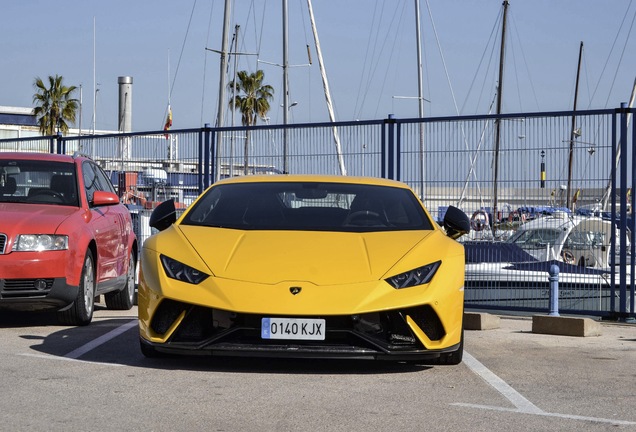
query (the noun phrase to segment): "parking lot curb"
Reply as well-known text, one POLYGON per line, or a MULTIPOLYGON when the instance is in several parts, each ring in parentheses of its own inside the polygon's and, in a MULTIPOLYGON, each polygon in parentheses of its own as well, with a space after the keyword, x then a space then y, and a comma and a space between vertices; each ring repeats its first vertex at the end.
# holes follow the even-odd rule
POLYGON ((486 313, 468 312, 464 312, 464 329, 469 330, 487 330, 496 329, 500 328, 500 317, 486 313))
POLYGON ((581 337, 600 336, 602 333, 602 327, 600 323, 589 318, 579 317, 567 317, 543 315, 534 315, 532 322, 532 332, 534 333, 581 337))

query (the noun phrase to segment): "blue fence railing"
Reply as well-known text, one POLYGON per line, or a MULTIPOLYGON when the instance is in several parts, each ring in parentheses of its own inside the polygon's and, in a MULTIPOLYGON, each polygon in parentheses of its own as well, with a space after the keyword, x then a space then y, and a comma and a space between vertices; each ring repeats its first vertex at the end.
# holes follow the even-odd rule
MULTIPOLYGON (((634 317, 634 272, 631 256, 636 255, 631 235, 635 229, 631 211, 634 205, 636 153, 631 150, 636 141, 629 118, 636 110, 624 108, 619 109, 411 119, 391 118, 365 121, 213 128, 92 135, 15 138, 0 139, 0 151, 82 152, 92 157, 110 174, 122 197, 138 215, 140 239, 150 235, 146 217, 156 203, 172 197, 185 208, 209 185, 222 178, 243 175, 292 173, 335 174, 392 178, 410 184, 436 219, 441 220, 448 205, 458 206, 472 218, 474 231, 463 241, 501 244, 539 217, 558 212, 570 221, 597 216, 610 222, 609 235, 601 241, 594 241, 594 229, 589 227, 588 233, 576 232, 563 240, 564 244, 540 246, 553 254, 544 258, 565 262, 572 253, 583 267, 600 268, 602 254, 607 272, 593 280, 561 273, 562 297, 561 311, 623 317, 634 317), (500 142, 495 146, 497 124, 500 142), (576 296, 590 300, 576 302, 576 296)), ((467 267, 466 297, 468 307, 531 310, 547 310, 547 274, 525 270, 513 272, 507 262, 491 258, 467 267)))

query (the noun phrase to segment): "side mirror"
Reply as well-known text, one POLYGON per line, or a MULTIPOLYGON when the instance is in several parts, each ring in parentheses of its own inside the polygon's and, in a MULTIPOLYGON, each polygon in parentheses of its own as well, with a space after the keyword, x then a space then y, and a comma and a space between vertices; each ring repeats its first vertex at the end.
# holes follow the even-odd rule
POLYGON ((115 194, 110 192, 104 191, 95 191, 93 194, 92 205, 96 206, 111 205, 120 204, 119 197, 115 194))
POLYGON ((464 212, 458 208, 453 206, 449 206, 444 217, 443 224, 448 236, 454 239, 456 239, 470 232, 470 220, 464 212))
POLYGON ((163 202, 156 207, 151 214, 149 221, 150 227, 155 228, 160 231, 164 230, 171 226, 176 220, 176 209, 173 199, 163 202))

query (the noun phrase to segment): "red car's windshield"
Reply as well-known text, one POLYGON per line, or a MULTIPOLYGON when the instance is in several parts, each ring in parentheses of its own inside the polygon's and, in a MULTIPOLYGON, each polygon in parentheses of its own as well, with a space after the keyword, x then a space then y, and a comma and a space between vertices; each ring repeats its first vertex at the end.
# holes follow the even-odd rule
POLYGON ((49 204, 56 205, 79 206, 75 165, 71 163, 33 160, 0 160, 0 202, 49 204))

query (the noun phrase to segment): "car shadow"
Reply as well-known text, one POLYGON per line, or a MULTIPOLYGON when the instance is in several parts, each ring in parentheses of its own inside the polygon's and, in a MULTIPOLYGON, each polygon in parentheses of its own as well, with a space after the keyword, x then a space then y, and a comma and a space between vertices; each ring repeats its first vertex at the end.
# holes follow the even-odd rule
POLYGON ((2 310, 0 312, 0 328, 15 328, 41 326, 43 327, 48 326, 55 326, 59 325, 55 311, 24 311, 2 310))
MULTIPOLYGON (((156 358, 146 358, 141 352, 139 345, 139 332, 130 317, 113 317, 94 321, 90 325, 82 327, 67 327, 46 336, 24 333, 19 337, 35 342, 29 347, 38 353, 56 357, 96 363, 165 370, 203 371, 237 373, 300 374, 339 374, 354 375, 420 372, 430 369, 431 365, 389 361, 326 359, 309 359, 208 356, 168 356, 156 358)), ((50 320, 52 326, 56 323, 54 313, 50 320)), ((25 323, 18 326, 31 327, 25 323)))

